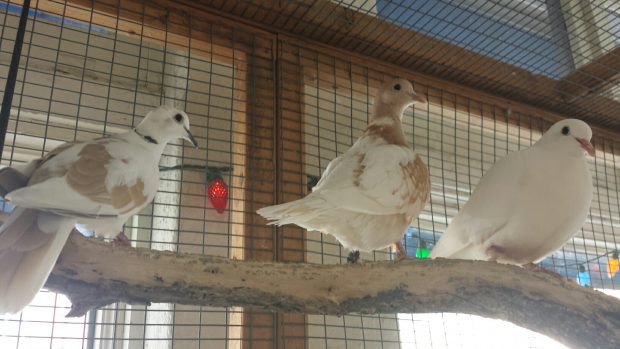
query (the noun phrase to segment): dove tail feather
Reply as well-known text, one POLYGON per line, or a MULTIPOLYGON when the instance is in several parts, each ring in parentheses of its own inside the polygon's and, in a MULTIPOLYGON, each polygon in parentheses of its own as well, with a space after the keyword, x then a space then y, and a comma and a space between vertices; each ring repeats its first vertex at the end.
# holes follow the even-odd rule
POLYGON ((265 207, 256 212, 271 222, 267 224, 283 225, 290 224, 295 224, 310 230, 315 229, 308 225, 312 220, 321 214, 324 210, 329 209, 322 204, 324 201, 311 195, 304 198, 290 202, 282 204, 265 207))
POLYGON ((458 239, 453 235, 443 234, 448 236, 442 236, 440 239, 431 251, 429 258, 433 259, 436 258, 460 259, 471 260, 488 260, 483 247, 483 244, 476 244, 469 241, 463 241, 458 239))
POLYGON ((10 219, 5 222, 0 228, 0 314, 9 313, 17 313, 30 303, 44 284, 54 265, 69 235, 73 222, 59 217, 55 217, 60 223, 55 227, 56 231, 50 234, 42 231, 39 227, 38 220, 39 212, 30 209, 16 208, 11 215, 10 219))

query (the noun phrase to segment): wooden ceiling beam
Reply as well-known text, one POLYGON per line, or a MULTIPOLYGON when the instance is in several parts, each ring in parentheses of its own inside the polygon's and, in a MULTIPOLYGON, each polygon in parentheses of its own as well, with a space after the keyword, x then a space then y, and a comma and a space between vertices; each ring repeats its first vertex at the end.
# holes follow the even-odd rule
MULTIPOLYGON (((239 53, 256 45, 255 41, 276 34, 324 47, 331 47, 336 52, 344 52, 368 58, 368 64, 377 61, 458 85, 567 117, 577 117, 612 132, 620 132, 620 103, 603 94, 608 85, 603 81, 617 79, 618 49, 581 68, 560 81, 545 76, 533 74, 527 70, 402 27, 368 14, 352 10, 327 0, 299 0, 288 2, 277 2, 262 0, 211 0, 189 1, 154 0, 147 2, 132 0, 70 0, 64 8, 49 0, 37 0, 40 9, 63 16, 118 30, 129 36, 141 36, 146 40, 167 43, 169 47, 188 48, 226 60, 239 60, 242 55, 231 53, 231 41, 239 53), (233 32, 229 29, 232 22, 237 30, 233 32)), ((254 54, 260 55, 262 51, 256 50, 254 54)))
POLYGON ((559 81, 558 86, 558 91, 567 102, 572 102, 579 98, 603 93, 610 88, 620 82, 620 46, 596 58, 589 63, 575 70, 559 81))
MULTIPOLYGON (((227 1, 199 0, 193 6, 204 8, 236 21, 260 28, 266 31, 294 36, 304 41, 313 41, 342 50, 372 58, 416 72, 426 74, 491 94, 571 117, 577 117, 615 132, 620 131, 620 103, 601 93, 584 94, 579 90, 563 88, 559 81, 542 75, 533 74, 529 70, 466 49, 395 24, 364 12, 356 11, 327 0, 298 0, 290 2, 258 0, 231 0, 227 1)), ((592 75, 588 68, 580 74, 592 75)), ((607 61, 600 61, 596 66, 605 65, 607 61)), ((587 82, 585 89, 592 91, 588 86, 592 82, 587 82)), ((580 86, 580 81, 568 83, 580 86)), ((179 1, 186 4, 186 0, 179 1)))

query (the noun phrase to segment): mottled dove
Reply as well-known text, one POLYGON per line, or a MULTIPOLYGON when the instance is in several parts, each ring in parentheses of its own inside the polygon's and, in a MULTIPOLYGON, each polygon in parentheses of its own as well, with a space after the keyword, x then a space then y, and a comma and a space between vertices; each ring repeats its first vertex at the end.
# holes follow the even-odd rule
POLYGON ((262 208, 258 213, 277 225, 294 224, 309 230, 314 230, 335 236, 344 247, 352 250, 349 260, 355 262, 359 257, 359 250, 369 251, 396 244, 398 261, 406 256, 400 241, 407 227, 417 216, 428 200, 430 189, 428 169, 420 157, 407 143, 401 122, 404 110, 412 104, 418 102, 426 102, 425 98, 415 92, 411 83, 403 79, 397 79, 384 84, 375 95, 374 111, 363 134, 347 152, 331 161, 313 191, 304 198, 288 203, 262 208))
POLYGON ((25 165, 0 170, 0 193, 15 206, 9 218, 0 228, 0 314, 18 312, 30 302, 44 284, 69 235, 76 223, 83 224, 100 236, 114 237, 121 232, 125 221, 150 203, 157 191, 159 180, 159 161, 166 144, 175 139, 184 138, 197 145, 189 130, 189 119, 185 112, 170 107, 162 106, 150 112, 135 129, 121 134, 85 142, 66 143, 49 152, 46 156, 25 165))

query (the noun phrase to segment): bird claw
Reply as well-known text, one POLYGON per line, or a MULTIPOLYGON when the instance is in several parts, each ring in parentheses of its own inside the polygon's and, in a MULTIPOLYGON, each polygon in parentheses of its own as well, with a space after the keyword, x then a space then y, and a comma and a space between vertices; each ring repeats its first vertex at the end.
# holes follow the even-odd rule
POLYGON ((395 263, 408 259, 408 257, 404 248, 404 247, 400 241, 393 244, 392 245, 392 249, 396 252, 396 256, 394 260, 395 263))
POLYGON ((116 245, 117 246, 131 246, 131 242, 127 236, 122 231, 112 240, 112 244, 116 245))
POLYGON ((355 250, 350 252, 347 258, 347 263, 350 264, 362 264, 362 262, 360 258, 360 254, 359 250, 355 250))
POLYGON ((407 255, 406 254, 402 254, 398 253, 397 252, 396 257, 394 260, 395 263, 400 262, 404 260, 405 260, 409 259, 407 255))

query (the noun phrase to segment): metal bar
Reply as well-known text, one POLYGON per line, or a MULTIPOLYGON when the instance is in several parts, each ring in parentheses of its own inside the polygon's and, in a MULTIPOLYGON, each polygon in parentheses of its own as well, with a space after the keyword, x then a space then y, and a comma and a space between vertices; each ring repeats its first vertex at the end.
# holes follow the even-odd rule
POLYGON ((13 51, 3 98, 0 114, 0 158, 1 160, 7 131, 11 108, 19 65, 28 16, 30 8, 30 0, 24 0, 21 13, 17 32, 13 51))
POLYGON ((88 320, 88 328, 86 342, 86 348, 89 349, 95 349, 95 340, 97 321, 97 309, 92 309, 94 310, 89 311, 87 316, 88 320))

